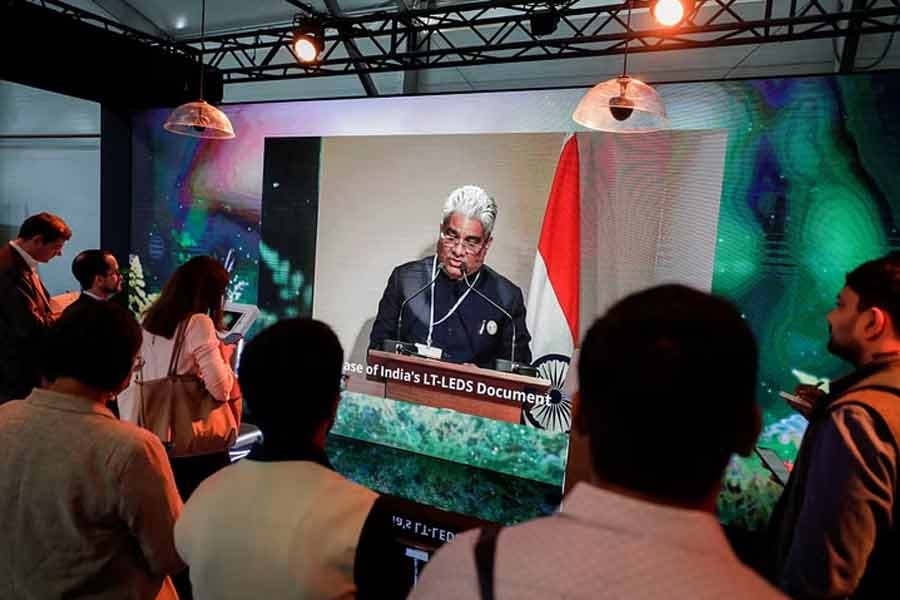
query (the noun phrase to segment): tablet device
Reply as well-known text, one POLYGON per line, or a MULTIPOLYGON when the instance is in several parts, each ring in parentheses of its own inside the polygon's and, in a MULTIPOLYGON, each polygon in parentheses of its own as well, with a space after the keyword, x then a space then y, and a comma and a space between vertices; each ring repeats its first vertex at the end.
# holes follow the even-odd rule
POLYGON ((755 450, 762 462, 763 466, 772 472, 778 482, 782 485, 786 485, 789 478, 790 473, 784 462, 773 450, 768 448, 756 447, 755 450))
POLYGON ((225 330, 221 337, 225 338, 233 334, 239 334, 244 337, 259 315, 259 311, 258 306, 247 304, 228 302, 224 306, 223 323, 225 330))
POLYGON ((236 344, 236 348, 232 358, 232 366, 237 372, 239 369, 241 356, 244 344, 244 337, 254 323, 260 312, 257 306, 248 304, 226 302, 223 313, 223 323, 225 330, 218 335, 227 344, 236 344))

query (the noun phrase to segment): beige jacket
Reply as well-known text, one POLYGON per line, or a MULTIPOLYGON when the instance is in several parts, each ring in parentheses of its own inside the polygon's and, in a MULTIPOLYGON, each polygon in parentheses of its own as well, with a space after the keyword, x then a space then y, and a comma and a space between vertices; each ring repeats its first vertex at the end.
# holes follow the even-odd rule
POLYGON ((133 425, 118 421, 106 407, 84 398, 36 389, 25 399, 0 405, 0 521, 3 531, 0 546, 0 597, 5 600, 62 598, 67 597, 118 600, 145 600, 178 598, 166 576, 184 567, 174 548, 173 528, 182 508, 165 451, 156 436, 133 425))
POLYGON ((194 593, 198 598, 221 600, 266 599, 293 600, 329 600, 354 597, 356 590, 353 575, 357 545, 363 525, 378 495, 311 461, 260 462, 245 459, 216 473, 202 483, 188 501, 175 529, 176 544, 179 552, 189 566, 194 593))

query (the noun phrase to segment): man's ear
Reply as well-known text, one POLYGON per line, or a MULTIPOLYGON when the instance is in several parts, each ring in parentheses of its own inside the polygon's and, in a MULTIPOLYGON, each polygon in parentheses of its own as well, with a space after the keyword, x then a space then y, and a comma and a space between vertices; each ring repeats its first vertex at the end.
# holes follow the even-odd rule
POLYGON ((334 400, 330 418, 329 419, 327 428, 326 433, 331 430, 336 421, 338 411, 342 396, 342 392, 338 391, 334 400))
POLYGON ((492 234, 487 240, 484 245, 483 252, 486 253, 490 248, 492 244, 493 240, 492 234))
POLYGON ((742 428, 739 423, 737 429, 739 438, 737 439, 738 445, 735 451, 740 455, 746 457, 750 456, 753 452, 755 446, 762 429, 762 418, 761 411, 758 405, 754 401, 752 408, 750 417, 746 426, 742 428))
POLYGON ((596 478, 593 471, 590 447, 590 434, 587 419, 580 394, 577 390, 572 397, 573 412, 568 454, 567 458, 564 490, 565 494, 580 481, 590 481, 596 478))
POLYGON ((589 435, 589 425, 582 404, 582 398, 579 390, 577 390, 573 393, 572 400, 572 428, 582 435, 589 435))
POLYGON ((873 339, 892 329, 892 325, 889 317, 885 311, 877 306, 873 306, 865 311, 864 334, 867 339, 873 339))

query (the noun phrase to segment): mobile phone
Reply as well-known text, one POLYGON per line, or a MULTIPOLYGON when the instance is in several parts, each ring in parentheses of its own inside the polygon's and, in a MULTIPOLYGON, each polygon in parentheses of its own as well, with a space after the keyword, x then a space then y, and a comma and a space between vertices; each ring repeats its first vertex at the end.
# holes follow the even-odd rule
POLYGON ((234 333, 230 333, 221 340, 226 344, 235 344, 243 338, 243 334, 235 332, 234 333))
POLYGON ((779 396, 786 400, 790 406, 805 416, 814 408, 812 403, 796 395, 784 391, 780 391, 779 396))
POLYGON ((786 485, 790 475, 789 471, 783 460, 779 457, 777 453, 770 448, 756 447, 755 450, 762 462, 763 466, 767 468, 775 477, 778 482, 782 485, 786 485))

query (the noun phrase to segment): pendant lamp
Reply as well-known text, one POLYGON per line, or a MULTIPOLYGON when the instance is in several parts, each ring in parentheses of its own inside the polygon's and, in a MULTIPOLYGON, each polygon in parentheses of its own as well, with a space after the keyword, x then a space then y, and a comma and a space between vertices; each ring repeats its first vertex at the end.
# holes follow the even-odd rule
MULTIPOLYGON (((631 77, 627 73, 628 41, 626 37, 622 75, 595 85, 582 98, 573 114, 573 120, 577 123, 591 129, 616 133, 640 133, 660 130, 668 126, 668 120, 662 99, 653 87, 631 77)), ((632 0, 629 0, 626 33, 630 31, 632 0)))
POLYGON ((172 133, 207 139, 230 139, 236 137, 230 121, 225 113, 203 100, 205 65, 202 52, 205 48, 205 12, 206 0, 202 0, 201 27, 200 96, 198 100, 183 104, 174 109, 164 124, 164 128, 172 133))

